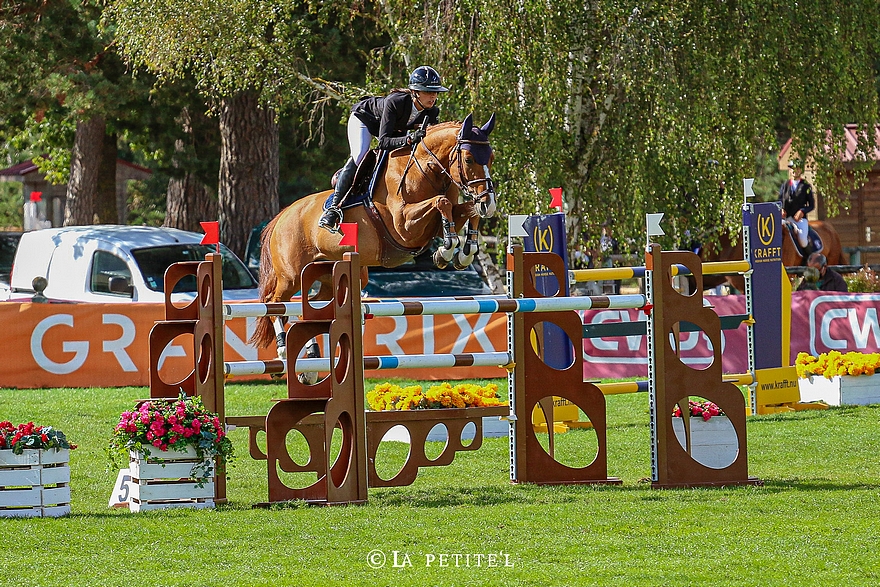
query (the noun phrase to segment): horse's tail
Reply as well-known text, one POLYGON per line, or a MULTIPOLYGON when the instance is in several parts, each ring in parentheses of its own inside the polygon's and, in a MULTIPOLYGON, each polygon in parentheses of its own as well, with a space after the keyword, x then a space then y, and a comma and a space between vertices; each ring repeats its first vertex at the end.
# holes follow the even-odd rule
MULTIPOLYGON (((259 281, 260 302, 268 302, 274 294, 277 282, 277 277, 272 262, 270 242, 274 228, 281 215, 277 214, 267 225, 261 233, 261 247, 259 281)), ((271 318, 265 316, 257 318, 255 330, 248 342, 255 345, 259 348, 267 348, 275 338, 271 318)))

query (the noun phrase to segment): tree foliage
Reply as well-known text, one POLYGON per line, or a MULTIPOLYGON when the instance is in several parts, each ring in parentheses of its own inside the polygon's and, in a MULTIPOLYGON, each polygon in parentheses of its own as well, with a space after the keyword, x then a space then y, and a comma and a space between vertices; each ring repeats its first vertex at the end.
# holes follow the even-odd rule
MULTIPOLYGON (((817 189, 832 203, 851 187, 830 180, 841 167, 843 124, 856 123, 869 130, 878 122, 877 73, 880 25, 880 6, 872 0, 721 2, 698 0, 671 3, 616 0, 431 1, 417 5, 401 1, 381 2, 398 39, 408 39, 410 57, 437 65, 454 89, 444 101, 458 111, 498 112, 499 123, 492 139, 497 151, 496 174, 503 178, 502 208, 508 212, 547 211, 547 188, 563 185, 574 238, 599 236, 597 228, 605 219, 615 222, 617 233, 642 242, 646 212, 666 212, 667 234, 737 223, 742 199, 742 177, 753 177, 762 152, 778 150, 782 138, 794 137, 794 151, 809 154, 815 161, 817 189)), ((874 136, 872 131, 861 136, 860 153, 872 153, 874 136)), ((862 173, 871 162, 855 165, 862 173)))

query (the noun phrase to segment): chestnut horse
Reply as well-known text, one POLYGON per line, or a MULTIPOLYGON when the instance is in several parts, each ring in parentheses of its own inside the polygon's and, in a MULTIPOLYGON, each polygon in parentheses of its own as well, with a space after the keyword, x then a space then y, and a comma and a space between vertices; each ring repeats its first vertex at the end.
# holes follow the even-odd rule
MULTIPOLYGON (((483 127, 475 127, 470 114, 463 123, 447 122, 429 128, 424 139, 412 148, 399 149, 389 153, 384 175, 376 180, 372 196, 373 214, 368 204, 345 209, 343 222, 358 224, 358 253, 362 269, 361 280, 366 283, 368 266, 395 267, 409 260, 432 244, 434 237, 443 237, 443 244, 434 256, 435 263, 442 267, 451 262, 460 269, 471 263, 477 251, 478 226, 480 218, 491 217, 496 208, 494 186, 489 175, 494 156, 488 137, 495 125, 494 114, 483 127), (461 247, 458 233, 466 222, 469 226, 467 239, 461 247)), ((301 271, 308 263, 318 260, 341 260, 344 253, 353 251, 354 247, 340 245, 341 236, 317 226, 324 202, 330 194, 329 190, 304 197, 281 211, 263 230, 259 281, 261 302, 287 302, 302 288, 301 271)), ((249 342, 265 349, 275 337, 280 356, 285 357, 283 326, 280 319, 261 317, 249 342)))
MULTIPOLYGON (((838 233, 830 223, 818 220, 809 222, 810 227, 818 233, 823 243, 823 248, 821 253, 825 255, 828 265, 841 265, 846 263, 847 259, 842 251, 841 241, 838 233)), ((700 255, 703 262, 739 260, 743 259, 743 248, 741 235, 738 235, 738 242, 733 245, 729 233, 723 233, 719 239, 718 243, 705 247, 700 255)), ((807 264, 806 260, 795 246, 788 230, 782 229, 782 262, 785 267, 793 267, 807 264)), ((713 288, 726 282, 741 292, 745 291, 744 279, 742 275, 704 275, 703 280, 705 289, 713 288)))

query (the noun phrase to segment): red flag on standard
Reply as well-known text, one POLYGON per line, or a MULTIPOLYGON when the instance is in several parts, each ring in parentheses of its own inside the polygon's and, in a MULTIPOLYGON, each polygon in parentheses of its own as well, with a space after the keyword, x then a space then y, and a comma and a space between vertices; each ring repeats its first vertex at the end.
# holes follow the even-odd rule
POLYGON ((42 193, 41 191, 32 191, 30 195, 30 201, 33 202, 37 202, 41 201, 42 193))
POLYGON ((352 246, 357 253, 358 237, 358 225, 355 221, 354 223, 340 223, 340 230, 343 236, 340 242, 340 246, 352 246))
POLYGON ((551 196, 550 208, 556 208, 561 211, 563 207, 562 198, 562 190, 561 186, 556 188, 550 188, 549 191, 551 196))
POLYGON ((219 221, 213 221, 211 222, 200 222, 201 227, 206 232, 200 243, 201 244, 219 244, 219 221))

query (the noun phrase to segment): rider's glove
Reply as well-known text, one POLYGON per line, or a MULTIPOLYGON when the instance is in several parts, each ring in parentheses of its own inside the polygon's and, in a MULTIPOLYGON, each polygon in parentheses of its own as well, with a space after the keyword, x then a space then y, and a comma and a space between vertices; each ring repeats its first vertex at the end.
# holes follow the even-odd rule
POLYGON ((420 128, 417 128, 410 133, 409 138, 409 142, 411 145, 415 145, 419 143, 426 135, 426 131, 420 128))

